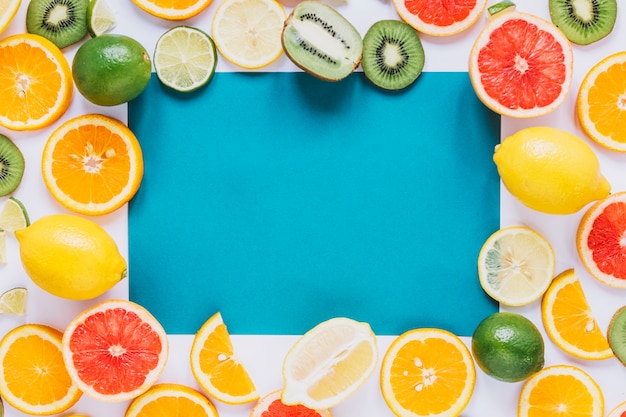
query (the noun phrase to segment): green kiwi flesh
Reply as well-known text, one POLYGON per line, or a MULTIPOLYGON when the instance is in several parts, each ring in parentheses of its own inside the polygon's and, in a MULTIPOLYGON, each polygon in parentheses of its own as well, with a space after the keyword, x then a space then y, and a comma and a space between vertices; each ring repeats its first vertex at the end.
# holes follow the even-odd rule
POLYGON ((417 79, 421 73, 424 65, 425 57, 421 41, 416 31, 412 27, 400 20, 379 20, 372 25, 363 38, 363 55, 361 64, 365 76, 376 86, 389 90, 398 90, 407 87, 417 79))
POLYGON ((25 161, 23 155, 17 146, 7 137, 1 134, 0 135, 0 196, 5 196, 11 194, 19 185, 22 179, 25 167, 25 161))
POLYGON ((55 44, 58 48, 64 48, 81 40, 87 33, 87 14, 88 0, 32 0, 28 3, 26 18, 26 26, 29 33, 37 34, 46 38, 55 44))
POLYGON ((614 314, 609 324, 607 332, 607 339, 610 347, 616 357, 620 362, 626 366, 626 305, 617 310, 614 314))
POLYGON ((363 47, 362 39, 359 33, 349 21, 332 7, 316 1, 307 0, 300 3, 295 7, 285 21, 282 33, 282 42, 284 51, 295 65, 314 76, 327 81, 338 81, 350 75, 358 66, 361 60, 363 47))
POLYGON ((616 21, 617 11, 617 0, 549 0, 549 7, 552 22, 560 29, 571 42, 581 45, 587 45, 597 41, 605 37, 612 31, 616 21))

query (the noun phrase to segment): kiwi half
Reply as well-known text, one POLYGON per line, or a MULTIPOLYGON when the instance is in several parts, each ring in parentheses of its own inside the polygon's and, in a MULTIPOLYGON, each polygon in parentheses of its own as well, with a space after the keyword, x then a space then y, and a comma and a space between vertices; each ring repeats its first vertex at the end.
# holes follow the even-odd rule
POLYGON ((87 14, 88 0, 31 0, 28 5, 26 16, 26 26, 29 33, 37 34, 46 38, 55 44, 58 48, 63 48, 79 41, 87 34, 87 14))
POLYGON ((0 196, 5 196, 11 194, 19 185, 22 179, 25 167, 25 161, 23 155, 17 146, 7 137, 1 134, 0 135, 0 196))
POLYGON ((363 38, 363 55, 361 64, 365 76, 374 84, 384 89, 397 90, 407 87, 415 81, 421 73, 424 65, 425 56, 421 41, 415 29, 400 20, 379 20, 372 25, 363 38))
POLYGON ((300 68, 314 76, 327 81, 338 81, 346 77, 354 71, 361 61, 363 46, 362 39, 359 33, 349 21, 333 8, 318 1, 307 0, 300 3, 295 7, 285 21, 282 33, 282 45, 287 56, 300 68))
POLYGON ((609 324, 607 332, 607 338, 609 345, 615 356, 620 362, 626 366, 626 306, 623 306, 615 312, 609 324))
POLYGON ((552 22, 560 29, 571 42, 581 45, 586 45, 597 41, 605 37, 612 31, 616 21, 617 11, 617 0, 549 0, 549 9, 552 22))

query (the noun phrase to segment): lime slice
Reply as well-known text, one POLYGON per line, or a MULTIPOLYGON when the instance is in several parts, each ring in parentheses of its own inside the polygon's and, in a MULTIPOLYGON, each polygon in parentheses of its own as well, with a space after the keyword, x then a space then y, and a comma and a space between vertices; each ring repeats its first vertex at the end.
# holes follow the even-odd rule
POLYGON ((199 29, 187 26, 177 26, 162 34, 156 43, 154 57, 154 65, 157 76, 163 84, 177 91, 184 92, 193 91, 209 83, 215 71, 217 60, 217 55, 215 45, 211 37, 199 29))
POLYGON ((90 0, 88 4, 87 15, 88 31, 92 38, 111 31, 116 25, 116 20, 114 12, 109 6, 106 0, 90 0))
POLYGON ((513 226, 497 230, 486 240, 481 249, 478 258, 478 273, 481 286, 487 294, 502 304, 509 306, 519 306, 526 305, 540 298, 547 290, 554 277, 556 262, 554 251, 549 242, 541 235, 528 227, 520 226, 513 226))
POLYGON ((515 3, 510 0, 503 0, 501 1, 496 3, 492 5, 487 8, 488 14, 490 17, 495 15, 506 10, 507 11, 513 11, 516 7, 515 3))
POLYGON ((5 314, 21 315, 25 315, 26 311, 27 297, 27 289, 23 287, 17 287, 6 291, 0 295, 0 313, 5 314))
MULTIPOLYGON (((6 231, 1 229, 0 230, 0 263, 5 263, 7 262, 6 251, 6 231)), ((2 417, 1 415, 0 413, 0 417, 2 417)))
POLYGON ((14 197, 10 197, 5 203, 0 214, 0 228, 8 232, 14 232, 17 230, 27 227, 30 223, 27 212, 22 202, 14 197))

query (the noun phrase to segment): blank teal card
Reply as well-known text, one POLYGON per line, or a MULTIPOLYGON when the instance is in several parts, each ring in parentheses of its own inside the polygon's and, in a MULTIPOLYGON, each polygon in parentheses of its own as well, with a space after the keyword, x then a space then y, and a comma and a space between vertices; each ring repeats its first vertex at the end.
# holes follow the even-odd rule
POLYGON ((395 94, 375 88, 359 72, 338 83, 324 82, 304 73, 217 73, 207 87, 190 95, 177 94, 160 85, 154 74, 146 91, 129 105, 129 124, 141 143, 145 162, 145 177, 129 208, 129 250, 130 298, 148 308, 171 334, 193 334, 213 313, 220 311, 232 334, 301 334, 325 319, 343 316, 370 323, 375 333, 395 335, 417 327, 439 327, 461 335, 471 335, 478 322, 499 307, 482 290, 477 279, 477 256, 484 240, 499 227, 499 178, 491 157, 499 138, 500 118, 478 102, 466 73, 423 73, 414 85, 395 94))

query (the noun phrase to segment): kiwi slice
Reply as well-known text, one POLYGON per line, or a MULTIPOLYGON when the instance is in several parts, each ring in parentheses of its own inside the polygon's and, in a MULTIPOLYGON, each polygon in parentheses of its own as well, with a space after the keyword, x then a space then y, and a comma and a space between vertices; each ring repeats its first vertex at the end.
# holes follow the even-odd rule
POLYGON ((348 76, 354 71, 361 61, 363 46, 362 39, 359 33, 349 21, 332 7, 317 1, 305 0, 297 5, 286 19, 282 33, 282 43, 284 51, 294 64, 305 71, 321 79, 329 81, 338 81, 348 76))
POLYGON ((0 135, 0 196, 5 196, 12 193, 19 185, 22 179, 25 167, 25 161, 23 155, 17 146, 7 137, 1 134, 0 135))
POLYGON ((571 42, 581 45, 586 45, 597 41, 605 37, 612 31, 616 21, 617 11, 617 0, 549 0, 549 9, 552 22, 560 29, 571 42))
POLYGON ((407 87, 415 81, 421 73, 424 65, 425 56, 421 41, 415 29, 404 22, 399 20, 381 20, 374 23, 368 30, 363 38, 363 55, 361 64, 364 74, 373 84, 384 89, 397 90, 407 87))
POLYGON ((87 14, 88 0, 31 0, 28 5, 26 16, 26 26, 29 33, 37 34, 46 38, 55 44, 58 48, 63 48, 79 41, 87 34, 87 14))
POLYGON ((623 306, 616 311, 610 321, 607 332, 607 338, 609 345, 615 356, 620 362, 626 366, 626 306, 623 306))

